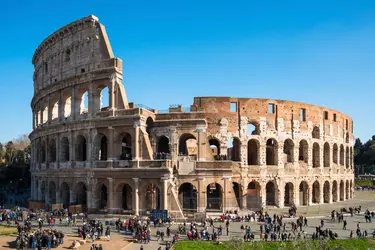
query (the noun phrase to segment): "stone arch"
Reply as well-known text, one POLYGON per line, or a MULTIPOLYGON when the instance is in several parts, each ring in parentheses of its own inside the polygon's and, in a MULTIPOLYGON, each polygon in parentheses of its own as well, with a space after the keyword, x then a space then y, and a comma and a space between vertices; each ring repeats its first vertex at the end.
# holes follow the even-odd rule
POLYGON ((328 142, 325 142, 324 147, 324 151, 323 155, 324 161, 324 167, 325 167, 329 168, 330 166, 330 146, 328 142))
POLYGON ((95 152, 94 159, 97 160, 101 161, 105 161, 107 160, 108 152, 108 140, 107 138, 104 134, 100 133, 99 133, 95 136, 94 141, 95 149, 94 154, 95 152))
POLYGON ((50 181, 48 186, 49 192, 48 203, 51 204, 56 204, 56 186, 55 182, 51 181, 50 181))
POLYGON ((81 205, 83 211, 86 211, 87 207, 87 188, 85 184, 81 181, 77 183, 75 187, 76 200, 76 204, 81 205))
POLYGON ((248 141, 247 145, 248 157, 247 161, 248 165, 260 165, 259 158, 259 152, 260 146, 259 141, 255 139, 252 139, 248 141))
POLYGON ((152 134, 152 130, 154 127, 154 122, 153 118, 149 116, 146 120, 146 131, 148 134, 151 142, 152 134))
POLYGON ((302 180, 299 186, 299 195, 300 205, 305 206, 309 205, 308 204, 309 196, 309 186, 307 182, 302 180))
POLYGON ((182 155, 186 155, 188 156, 193 155, 197 155, 198 149, 198 145, 195 136, 189 133, 184 133, 186 134, 182 134, 179 139, 179 154, 182 155))
POLYGON ((301 140, 299 143, 299 161, 301 161, 305 163, 308 163, 308 144, 306 140, 301 140))
POLYGON ((249 121, 247 125, 248 136, 249 135, 259 135, 260 133, 259 124, 257 122, 253 121, 249 121))
POLYGON ((86 138, 82 135, 78 135, 76 138, 76 161, 86 161, 87 159, 87 142, 86 138))
POLYGON ((107 186, 105 184, 101 184, 99 189, 100 193, 99 198, 100 196, 99 209, 106 209, 107 207, 108 197, 108 193, 107 186))
POLYGON ((320 202, 320 195, 321 197, 320 190, 320 183, 317 181, 315 181, 312 186, 312 203, 319 204, 320 202))
POLYGON ((290 206, 294 205, 294 186, 292 182, 287 182, 289 183, 286 183, 285 187, 284 204, 286 206, 290 206))
POLYGON ((70 192, 69 185, 65 182, 64 181, 61 185, 60 190, 61 197, 63 206, 63 208, 68 208, 70 203, 70 192))
POLYGON ((289 163, 293 163, 294 161, 294 142, 290 139, 286 139, 284 142, 283 150, 284 154, 284 162, 289 163))
POLYGON ((41 163, 45 163, 46 161, 46 142, 43 140, 41 144, 41 163))
POLYGON ((276 140, 272 138, 271 138, 266 141, 266 165, 278 165, 278 144, 276 140))
POLYGON ((344 201, 345 197, 345 193, 344 182, 342 179, 340 182, 340 201, 344 201))
POLYGON ((312 138, 315 139, 320 139, 320 128, 318 126, 314 126, 313 130, 312 131, 312 138))
POLYGON ((343 166, 344 166, 344 158, 345 160, 344 156, 345 152, 344 154, 344 146, 342 145, 340 145, 340 165, 343 166))
POLYGON ((338 147, 336 143, 333 145, 333 163, 338 164, 338 147))
POLYGON ((336 180, 335 179, 332 183, 332 198, 333 202, 337 202, 338 200, 338 185, 336 180))
POLYGON ((318 143, 316 142, 314 143, 313 144, 313 155, 312 153, 313 161, 313 168, 319 168, 320 166, 320 147, 318 143))
POLYGON ((248 184, 247 188, 246 205, 247 209, 259 209, 262 207, 261 192, 261 187, 258 181, 252 181, 248 184))
POLYGON ((168 137, 164 136, 162 136, 158 138, 157 147, 157 152, 159 153, 170 154, 170 150, 169 141, 168 137))
POLYGON ((222 205, 223 193, 221 185, 217 183, 212 183, 208 185, 207 186, 206 190, 207 198, 206 196, 207 202, 207 206, 206 210, 209 211, 222 211, 222 205))
POLYGON ((228 146, 228 153, 227 151, 229 158, 233 161, 241 161, 241 142, 239 138, 235 137, 234 137, 230 139, 229 138, 227 148, 228 146))
POLYGON ((350 190, 349 181, 350 180, 346 180, 345 190, 346 189, 345 195, 345 199, 349 199, 350 190))
POLYGON ((330 185, 329 181, 325 181, 324 184, 323 189, 323 193, 324 203, 329 203, 330 199, 331 192, 330 191, 330 185))
POLYGON ((220 150, 220 141, 216 138, 211 138, 213 137, 209 138, 208 143, 209 141, 209 145, 211 152, 211 153, 214 159, 219 159, 221 153, 220 150))
POLYGON ((197 190, 195 186, 192 183, 186 182, 182 184, 181 184, 179 188, 179 196, 180 204, 182 204, 182 207, 185 212, 196 212, 197 210, 197 198, 198 200, 197 190))
POLYGON ((56 143, 55 139, 51 139, 49 145, 49 151, 48 149, 49 153, 48 154, 49 158, 49 162, 56 162, 56 143))
POLYGON ((60 155, 60 159, 62 162, 66 162, 70 160, 69 139, 68 141, 67 137, 63 137, 61 140, 61 144, 60 149, 61 150, 60 155))
POLYGON ((161 197, 160 190, 158 186, 152 183, 151 183, 146 186, 145 195, 146 193, 146 210, 149 211, 154 210, 152 209, 160 210, 161 206, 161 197))
POLYGON ((276 206, 277 194, 277 188, 274 182, 273 181, 269 181, 266 185, 266 205, 269 206, 276 206))
POLYGON ((347 169, 350 168, 350 153, 348 145, 346 148, 345 156, 346 160, 345 158, 345 164, 347 169))
POLYGON ((121 194, 121 208, 124 210, 132 210, 133 208, 133 203, 132 196, 133 190, 131 185, 127 183, 120 183, 116 189, 116 192, 121 194))
POLYGON ((120 160, 131 160, 132 158, 132 138, 130 134, 125 132, 124 132, 119 135, 119 136, 121 143, 121 151, 120 160))

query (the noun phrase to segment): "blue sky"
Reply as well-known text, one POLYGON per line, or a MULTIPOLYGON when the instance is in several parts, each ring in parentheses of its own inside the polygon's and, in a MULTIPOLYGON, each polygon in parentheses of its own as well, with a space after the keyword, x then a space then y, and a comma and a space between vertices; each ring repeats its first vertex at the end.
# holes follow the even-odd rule
POLYGON ((299 101, 331 107, 348 114, 354 119, 355 135, 365 141, 375 134, 375 100, 374 96, 375 68, 375 1, 353 1, 295 1, 196 1, 144 1, 140 0, 112 1, 32 1, 2 0, 1 4, 2 32, 0 43, 0 116, 0 141, 4 142, 23 134, 31 132, 32 122, 30 103, 33 93, 31 57, 39 44, 43 39, 65 24, 91 14, 95 14, 106 27, 115 55, 123 60, 124 82, 129 101, 160 109, 167 109, 170 104, 191 105, 194 96, 206 96, 261 97, 299 101))

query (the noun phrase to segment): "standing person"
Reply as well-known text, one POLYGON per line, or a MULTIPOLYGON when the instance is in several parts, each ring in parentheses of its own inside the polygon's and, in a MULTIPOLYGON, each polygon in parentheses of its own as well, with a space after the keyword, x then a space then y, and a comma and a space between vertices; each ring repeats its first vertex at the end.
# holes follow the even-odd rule
POLYGON ((111 227, 107 226, 105 234, 107 241, 111 240, 110 239, 110 228, 111 227))

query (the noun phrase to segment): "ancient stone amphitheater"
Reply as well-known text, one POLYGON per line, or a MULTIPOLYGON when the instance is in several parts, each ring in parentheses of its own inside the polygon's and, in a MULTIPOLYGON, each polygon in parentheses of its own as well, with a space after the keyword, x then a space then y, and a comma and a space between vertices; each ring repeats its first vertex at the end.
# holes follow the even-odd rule
POLYGON ((147 214, 151 209, 167 210, 175 217, 197 213, 232 211, 236 209, 254 209, 264 206, 304 206, 342 201, 353 197, 353 123, 351 118, 344 114, 328 108, 296 102, 267 99, 220 97, 195 97, 192 105, 188 109, 176 104, 163 111, 128 102, 122 79, 122 61, 114 56, 105 28, 95 16, 88 16, 63 27, 45 39, 36 50, 32 60, 35 67, 34 78, 34 94, 31 104, 33 115, 33 131, 30 135, 32 146, 32 205, 50 208, 63 206, 95 213, 147 214), (109 104, 103 105, 105 99, 109 104))

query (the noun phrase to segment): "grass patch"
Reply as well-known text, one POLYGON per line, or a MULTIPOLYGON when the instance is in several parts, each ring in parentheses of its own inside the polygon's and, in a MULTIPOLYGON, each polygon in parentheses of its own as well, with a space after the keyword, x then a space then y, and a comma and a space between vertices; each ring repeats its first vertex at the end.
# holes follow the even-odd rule
POLYGON ((375 241, 369 240, 363 239, 365 240, 352 239, 354 240, 345 240, 323 241, 307 241, 285 242, 247 242, 235 241, 219 243, 212 242, 198 241, 180 241, 174 246, 174 250, 242 250, 285 250, 289 249, 298 250, 343 250, 362 250, 375 249, 375 241))
POLYGON ((355 179, 355 185, 357 185, 363 187, 372 187, 374 185, 372 180, 364 179, 355 179))
POLYGON ((18 232, 17 228, 15 227, 0 226, 0 235, 8 235, 17 234, 18 232))

